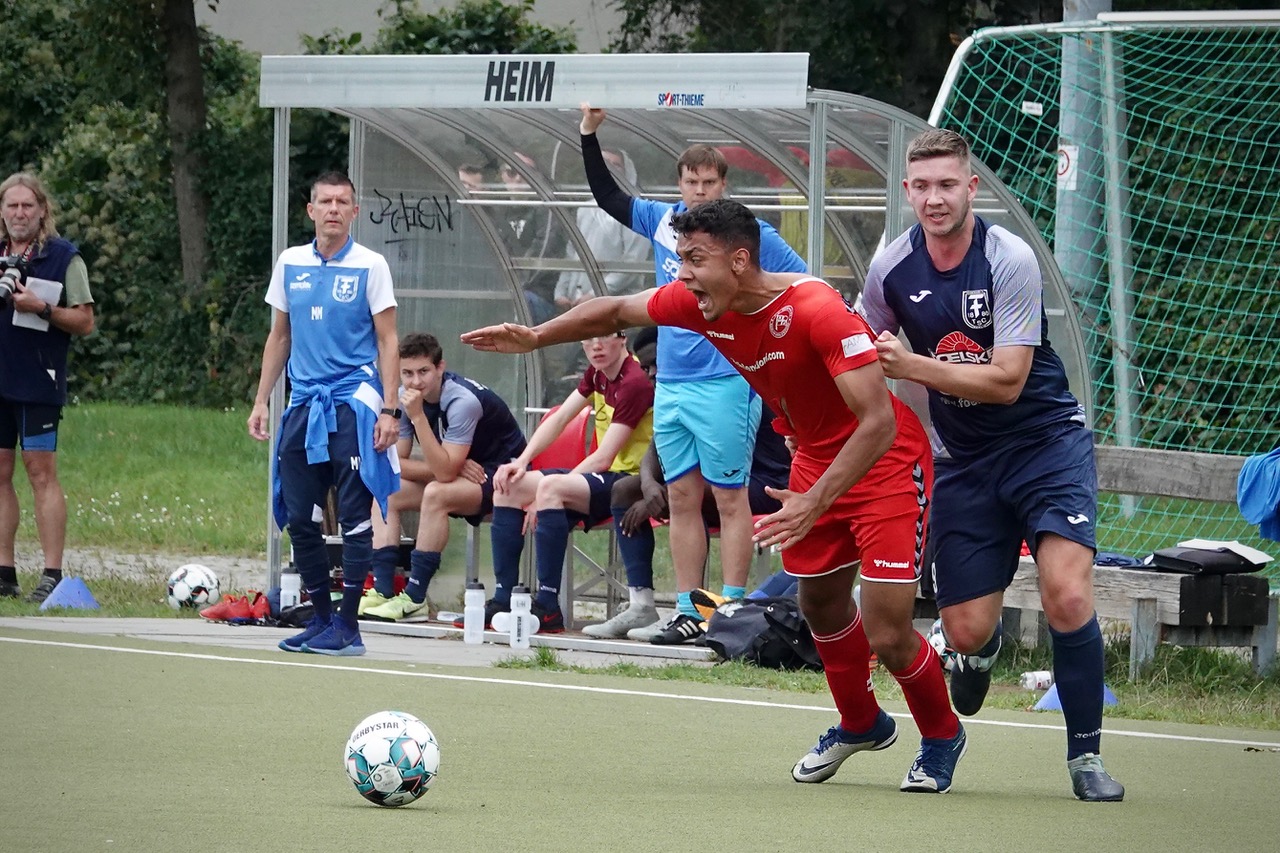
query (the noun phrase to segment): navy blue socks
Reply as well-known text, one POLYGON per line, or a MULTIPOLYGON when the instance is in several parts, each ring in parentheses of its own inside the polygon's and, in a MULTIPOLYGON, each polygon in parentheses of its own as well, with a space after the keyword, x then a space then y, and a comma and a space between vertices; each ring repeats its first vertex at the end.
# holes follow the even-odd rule
POLYGON ((1100 754, 1103 698, 1104 662, 1104 645, 1096 614, 1090 621, 1077 630, 1067 633, 1060 633, 1050 628, 1054 663, 1054 677, 1065 720, 1068 741, 1067 760, 1088 753, 1100 754))

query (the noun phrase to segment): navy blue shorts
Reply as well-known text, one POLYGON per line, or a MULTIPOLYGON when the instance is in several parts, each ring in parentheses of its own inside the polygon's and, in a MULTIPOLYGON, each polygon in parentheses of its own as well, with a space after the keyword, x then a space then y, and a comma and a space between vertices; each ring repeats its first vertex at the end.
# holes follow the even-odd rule
POLYGON ((1015 575, 1023 540, 1035 555, 1040 534, 1052 532, 1096 551, 1095 531, 1097 484, 1092 431, 1070 422, 1055 424, 1012 446, 1002 445, 998 451, 964 463, 949 459, 935 459, 935 478, 929 533, 934 557, 932 572, 938 607, 946 607, 1005 590, 1015 575))
POLYGON ((495 465, 491 467, 485 467, 485 480, 480 486, 482 491, 480 508, 478 513, 473 515, 461 515, 451 514, 451 517, 461 518, 474 527, 479 527, 481 523, 491 516, 493 509, 493 479, 499 465, 495 465))
MULTIPOLYGON (((571 526, 579 524, 588 529, 612 517, 611 504, 611 492, 613 484, 619 480, 630 475, 625 473, 608 471, 600 473, 581 474, 588 484, 590 495, 587 514, 565 509, 571 526)), ((555 474, 567 474, 570 469, 558 468, 540 469, 544 475, 555 474)))

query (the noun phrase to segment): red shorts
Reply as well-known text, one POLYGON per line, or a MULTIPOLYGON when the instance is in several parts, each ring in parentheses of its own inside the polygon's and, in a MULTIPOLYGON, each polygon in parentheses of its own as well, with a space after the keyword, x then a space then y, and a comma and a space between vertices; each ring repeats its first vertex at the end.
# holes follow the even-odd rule
MULTIPOLYGON (((924 556, 928 499, 932 489, 932 460, 927 450, 910 469, 894 464, 893 470, 881 471, 879 463, 850 490, 836 500, 805 537, 782 552, 783 568, 790 575, 801 577, 821 576, 862 561, 861 575, 864 579, 894 583, 916 583, 920 578, 924 556)), ((823 470, 797 456, 793 461, 790 489, 800 492, 809 488, 823 470)))

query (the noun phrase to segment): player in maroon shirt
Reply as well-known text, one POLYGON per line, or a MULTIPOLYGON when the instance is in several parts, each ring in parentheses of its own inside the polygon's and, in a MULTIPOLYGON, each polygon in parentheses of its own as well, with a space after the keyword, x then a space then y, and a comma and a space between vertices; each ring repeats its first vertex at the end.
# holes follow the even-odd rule
POLYGON ((774 428, 791 437, 796 448, 789 490, 769 490, 784 506, 758 523, 754 541, 781 549, 784 569, 799 578, 799 603, 814 635, 840 719, 792 769, 796 782, 820 782, 831 777, 846 758, 859 751, 885 749, 897 739, 896 722, 879 707, 870 686, 868 662, 870 647, 899 683, 922 736, 921 747, 900 788, 905 791, 946 792, 967 742, 963 728, 952 710, 937 655, 911 624, 922 560, 927 502, 932 478, 931 453, 920 420, 888 391, 868 326, 827 283, 804 274, 763 272, 758 264, 759 227, 750 211, 740 203, 719 199, 674 218, 681 266, 676 284, 634 295, 592 299, 533 329, 509 323, 465 333, 461 340, 481 350, 517 353, 636 326, 671 325, 698 331, 727 357, 778 415, 774 428), (850 594, 861 561, 863 612, 859 612, 850 594))

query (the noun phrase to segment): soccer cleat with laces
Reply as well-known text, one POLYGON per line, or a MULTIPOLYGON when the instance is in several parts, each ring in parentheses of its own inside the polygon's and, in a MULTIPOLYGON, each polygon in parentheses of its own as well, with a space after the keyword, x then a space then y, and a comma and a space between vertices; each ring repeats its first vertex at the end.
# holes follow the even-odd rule
POLYGON ((892 745, 897 739, 896 721, 881 709, 874 725, 865 734, 850 733, 838 725, 830 728, 819 740, 816 746, 802 757, 793 767, 792 776, 795 781, 805 783, 820 783, 834 775, 845 759, 858 752, 882 750, 892 745))
POLYGON ((921 745, 914 762, 899 789, 905 792, 946 793, 950 790, 956 765, 967 749, 967 739, 963 726, 959 725, 958 732, 953 738, 921 739, 921 745))
POLYGON ((364 591, 358 605, 358 618, 364 618, 367 611, 372 608, 381 606, 392 599, 382 595, 376 588, 372 587, 364 591))
POLYGON ((286 652, 300 652, 304 651, 303 647, 306 642, 314 638, 328 628, 330 620, 314 615, 302 632, 279 642, 278 647, 286 652))
POLYGON ((302 648, 303 652, 334 656, 355 656, 364 655, 366 651, 358 626, 348 624, 340 615, 335 613, 328 627, 319 634, 303 643, 302 648))
POLYGON ((680 612, 676 612, 662 629, 650 638, 650 643, 660 645, 674 645, 697 641, 705 635, 706 628, 705 623, 680 612))
POLYGON ((1093 753, 1087 753, 1068 761, 1068 769, 1072 783, 1073 793, 1080 800, 1092 802, 1118 802, 1124 799, 1124 786, 1112 778, 1105 770, 1100 756, 1093 753))
POLYGON ((950 676, 949 690, 953 706, 957 713, 964 716, 973 716, 980 710, 990 687, 991 679, 991 671, 997 659, 1002 642, 1002 627, 998 622, 993 639, 996 651, 984 656, 957 654, 950 676))
POLYGON ((534 602, 531 608, 532 615, 538 620, 538 633, 547 634, 562 633, 566 630, 562 611, 558 608, 553 610, 545 609, 534 602))
POLYGON ((228 622, 234 619, 248 620, 252 618, 248 597, 242 597, 231 594, 225 594, 219 602, 198 612, 203 619, 215 622, 228 622))
POLYGON ((39 604, 44 602, 52 593, 60 581, 60 580, 47 575, 43 575, 37 587, 25 598, 25 602, 39 604))
POLYGON ((421 602, 414 602, 407 593, 402 592, 379 606, 367 608, 362 614, 362 618, 369 620, 388 622, 396 622, 415 616, 428 616, 428 602, 426 598, 421 602))
POLYGON ((583 629, 583 633, 589 636, 600 638, 620 638, 627 637, 630 631, 643 628, 652 625, 659 620, 656 608, 633 603, 626 609, 617 614, 606 622, 587 626, 583 629))
POLYGON ((21 587, 17 582, 13 582, 0 580, 0 598, 18 598, 21 594, 21 587))

